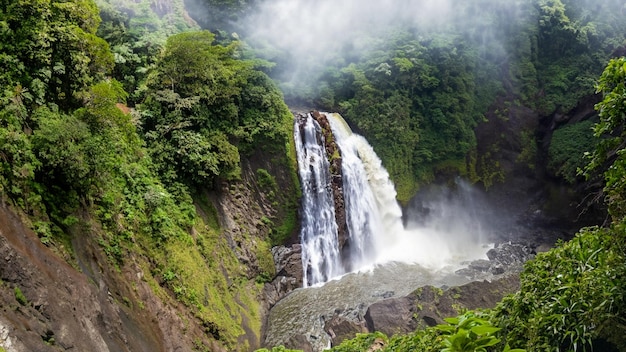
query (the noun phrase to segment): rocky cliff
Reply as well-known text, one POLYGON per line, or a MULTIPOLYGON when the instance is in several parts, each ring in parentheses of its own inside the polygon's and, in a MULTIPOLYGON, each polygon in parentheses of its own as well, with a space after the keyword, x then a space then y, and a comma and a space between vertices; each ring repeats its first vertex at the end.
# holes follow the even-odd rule
POLYGON ((295 208, 289 209, 298 193, 292 173, 293 166, 284 164, 284 157, 273 151, 256 151, 242 162, 242 178, 238 181, 222 183, 217 190, 200 192, 195 198, 199 220, 190 231, 191 242, 185 241, 189 256, 178 252, 175 244, 165 244, 166 259, 161 258, 158 251, 141 247, 139 239, 128 245, 122 263, 111 260, 98 240, 102 229, 87 208, 82 209, 78 224, 66 228, 66 242, 58 241, 55 246, 46 247, 32 230, 33 224, 19 208, 5 203, 0 207, 0 294, 0 347, 9 352, 74 350, 83 351, 245 351, 259 347, 262 321, 270 304, 262 287, 275 277, 275 268, 270 248, 277 229, 284 228, 288 237, 298 233, 295 228, 295 208), (196 304, 189 304, 185 295, 172 288, 171 282, 186 283, 182 289, 190 290, 194 287, 191 281, 204 282, 208 277, 215 283, 211 286, 205 285, 196 304), (176 271, 179 259, 199 258, 201 270, 184 279, 185 271, 176 271), (197 313, 203 311, 228 312, 232 320, 197 313), (213 239, 203 227, 214 227, 221 229, 213 239), (202 252, 201 246, 210 246, 212 253, 202 252), (175 278, 168 277, 168 269, 175 273, 175 278), (291 217, 294 221, 290 226, 284 222, 291 217))

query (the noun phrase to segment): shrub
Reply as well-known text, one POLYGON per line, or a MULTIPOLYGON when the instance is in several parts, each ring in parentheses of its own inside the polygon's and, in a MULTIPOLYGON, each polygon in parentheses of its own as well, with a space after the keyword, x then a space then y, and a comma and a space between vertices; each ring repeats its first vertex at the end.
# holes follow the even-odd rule
POLYGON ((539 254, 536 259, 527 263, 521 277, 521 291, 503 300, 495 311, 495 320, 498 326, 504 328, 507 342, 525 344, 528 350, 550 350, 557 348, 564 350, 592 350, 595 341, 605 339, 624 346, 624 335, 609 333, 617 326, 623 326, 624 320, 620 315, 626 308, 626 284, 623 279, 626 275, 626 261, 623 255, 624 250, 613 234, 615 230, 624 231, 623 223, 620 228, 604 229, 595 227, 583 229, 571 242, 560 243, 551 251, 539 254))

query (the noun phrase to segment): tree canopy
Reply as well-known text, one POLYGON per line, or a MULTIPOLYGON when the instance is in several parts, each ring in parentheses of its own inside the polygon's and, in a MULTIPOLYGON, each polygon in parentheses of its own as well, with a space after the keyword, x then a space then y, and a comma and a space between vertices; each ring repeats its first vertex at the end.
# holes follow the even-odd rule
POLYGON ((284 126, 289 119, 289 114, 277 89, 268 77, 254 69, 253 62, 234 59, 239 46, 236 42, 228 46, 214 45, 214 35, 207 31, 180 33, 169 38, 155 68, 148 77, 146 96, 141 106, 142 118, 142 129, 151 150, 153 159, 162 167, 161 174, 172 175, 173 180, 209 185, 218 177, 236 179, 239 175, 239 151, 249 149, 253 142, 265 140, 285 145, 288 139, 288 133, 284 126))
POLYGON ((0 84, 5 87, 20 86, 28 90, 25 103, 32 103, 40 105, 46 102, 57 103, 62 109, 74 108, 81 105, 77 94, 91 85, 103 79, 113 69, 113 58, 107 42, 95 34, 100 23, 98 9, 92 0, 71 1, 50 1, 21 0, 17 1, 3 1, 0 13, 0 44, 2 72, 0 76, 0 84))

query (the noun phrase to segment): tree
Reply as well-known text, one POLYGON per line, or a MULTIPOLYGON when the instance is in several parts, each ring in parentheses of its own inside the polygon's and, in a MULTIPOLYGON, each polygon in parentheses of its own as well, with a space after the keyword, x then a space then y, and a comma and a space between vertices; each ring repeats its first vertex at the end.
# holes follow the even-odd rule
POLYGON ((143 117, 143 129, 154 159, 169 182, 179 182, 197 185, 209 185, 218 178, 235 178, 239 176, 240 151, 250 150, 252 145, 258 145, 269 141, 285 144, 287 137, 286 122, 292 120, 277 88, 266 75, 254 68, 254 62, 235 59, 239 44, 235 42, 227 46, 214 45, 215 36, 208 31, 184 32, 170 37, 153 71, 149 74, 146 84, 147 95, 140 107, 143 117))
POLYGON ((597 92, 603 94, 603 100, 595 106, 601 120, 594 127, 594 136, 601 139, 593 153, 589 154, 590 162, 584 171, 589 178, 595 172, 604 170, 603 176, 605 184, 604 191, 610 214, 614 220, 623 219, 626 215, 626 131, 624 127, 626 119, 626 58, 622 57, 610 61, 599 79, 597 86, 597 92))
POLYGON ((106 42, 95 35, 100 22, 97 8, 93 0, 83 0, 65 1, 21 0, 13 1, 3 0, 0 15, 0 50, 2 59, 0 65, 4 72, 0 77, 0 83, 4 86, 13 86, 21 85, 29 89, 34 98, 33 103, 41 104, 46 101, 54 102, 65 110, 81 106, 75 94, 104 78, 113 67, 113 57, 106 42))
POLYGON ((37 122, 38 128, 33 131, 33 149, 41 163, 37 178, 39 182, 50 190, 64 190, 69 194, 64 200, 75 205, 81 200, 97 200, 102 196, 102 192, 115 176, 121 166, 134 160, 141 145, 134 127, 130 121, 130 117, 117 108, 116 104, 123 101, 126 95, 118 81, 103 81, 93 86, 81 96, 85 106, 68 115, 43 106, 34 111, 33 117, 37 122))

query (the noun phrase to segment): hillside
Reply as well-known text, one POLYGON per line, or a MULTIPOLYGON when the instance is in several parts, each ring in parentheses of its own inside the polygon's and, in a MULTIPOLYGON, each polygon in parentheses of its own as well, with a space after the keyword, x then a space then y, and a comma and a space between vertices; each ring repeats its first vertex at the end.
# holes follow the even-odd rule
POLYGON ((2 219, 2 245, 5 261, 0 272, 2 292, 2 346, 9 351, 75 349, 99 351, 110 350, 248 350, 260 345, 261 323, 267 307, 261 294, 264 284, 275 276, 270 246, 296 235, 297 188, 291 131, 292 118, 276 86, 250 61, 236 59, 239 46, 215 44, 212 33, 198 30, 179 3, 153 8, 148 2, 106 5, 100 11, 93 1, 7 2, 0 13, 3 63, 0 132, 2 219), (148 31, 140 23, 153 25, 148 31))

